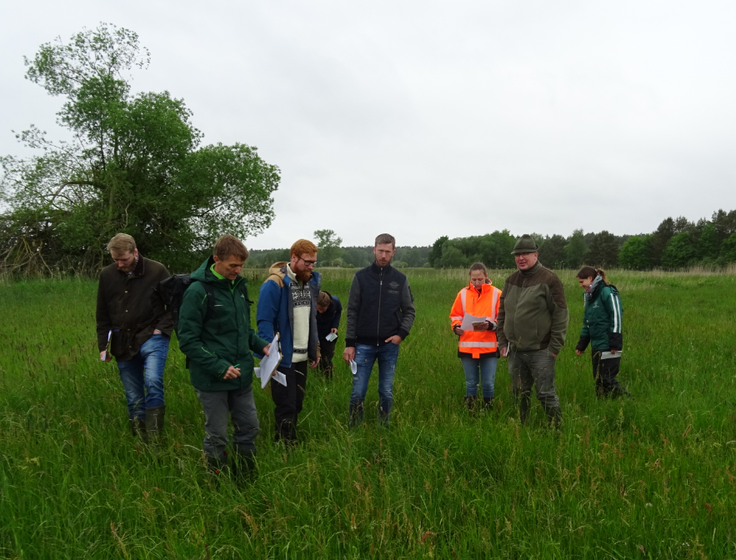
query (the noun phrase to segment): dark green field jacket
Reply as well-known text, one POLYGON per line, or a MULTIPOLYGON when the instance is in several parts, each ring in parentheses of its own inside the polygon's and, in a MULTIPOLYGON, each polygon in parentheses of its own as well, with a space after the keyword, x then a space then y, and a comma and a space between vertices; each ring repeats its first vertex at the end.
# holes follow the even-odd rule
POLYGON ((613 350, 622 351, 622 307, 619 293, 614 285, 606 285, 602 281, 589 293, 584 294, 585 308, 583 326, 578 344, 576 349, 583 352, 590 342, 594 351, 607 352, 613 350))
POLYGON ((203 391, 224 391, 248 387, 252 383, 254 363, 252 352, 262 353, 263 349, 268 343, 259 337, 251 327, 250 316, 250 302, 248 298, 246 280, 239 275, 234 281, 217 278, 211 269, 214 261, 211 256, 190 277, 197 282, 192 282, 184 294, 181 306, 177 332, 180 348, 189 360, 190 379, 194 387, 203 391), (202 282, 210 283, 214 289, 214 311, 209 319, 205 322, 208 308, 207 295, 202 282), (225 380, 224 376, 230 366, 240 368, 241 377, 225 380))
POLYGON ((552 354, 558 355, 565 342, 569 316, 562 283, 555 273, 538 263, 526 271, 518 270, 506 279, 501 296, 497 332, 498 344, 501 349, 509 344, 518 351, 532 351, 548 348, 552 354))

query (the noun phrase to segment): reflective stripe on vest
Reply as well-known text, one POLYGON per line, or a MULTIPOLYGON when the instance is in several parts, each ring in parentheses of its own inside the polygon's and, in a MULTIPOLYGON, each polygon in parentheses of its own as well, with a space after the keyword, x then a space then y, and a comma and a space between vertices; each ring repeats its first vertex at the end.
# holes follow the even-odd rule
POLYGON ((459 346, 469 348, 496 348, 496 342, 460 342, 459 346))

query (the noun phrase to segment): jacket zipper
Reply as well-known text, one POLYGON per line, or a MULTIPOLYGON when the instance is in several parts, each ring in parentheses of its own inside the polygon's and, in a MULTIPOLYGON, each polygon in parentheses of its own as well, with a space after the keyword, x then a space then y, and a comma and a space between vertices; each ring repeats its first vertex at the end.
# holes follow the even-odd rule
POLYGON ((384 271, 382 267, 379 278, 379 300, 377 321, 377 325, 376 346, 380 346, 380 336, 379 338, 380 330, 381 307, 382 299, 382 284, 384 271))

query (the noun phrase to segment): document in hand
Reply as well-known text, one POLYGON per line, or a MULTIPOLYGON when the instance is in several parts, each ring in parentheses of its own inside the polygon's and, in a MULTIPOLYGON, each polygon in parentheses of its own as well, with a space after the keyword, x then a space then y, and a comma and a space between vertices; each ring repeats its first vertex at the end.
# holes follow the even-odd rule
POLYGON ((476 330, 476 327, 480 326, 486 321, 486 317, 477 317, 469 314, 465 314, 462 323, 461 328, 465 331, 472 331, 476 330))
MULTIPOLYGON (((264 357, 260 362, 259 371, 261 382, 261 387, 264 388, 276 370, 282 358, 282 355, 279 350, 279 334, 277 333, 270 345, 270 355, 264 357)), ((279 371, 275 373, 279 376, 279 371)))

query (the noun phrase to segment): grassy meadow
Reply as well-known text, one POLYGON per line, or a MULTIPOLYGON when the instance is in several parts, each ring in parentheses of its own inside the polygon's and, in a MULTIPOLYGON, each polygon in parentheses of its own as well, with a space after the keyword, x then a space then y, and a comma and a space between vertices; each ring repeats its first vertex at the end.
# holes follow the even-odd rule
MULTIPOLYGON (((528 424, 521 426, 511 400, 506 361, 498 362, 495 410, 471 418, 464 406, 464 379, 448 317, 453 299, 468 277, 465 271, 407 270, 418 313, 411 335, 402 345, 396 376, 391 429, 383 430, 376 424, 376 372, 368 392, 365 426, 348 431, 347 413, 351 382, 349 370, 336 355, 335 377, 330 383, 312 374, 299 427, 303 443, 291 452, 273 442, 272 405, 268 392, 255 389, 260 421, 258 478, 244 485, 206 473, 201 450, 204 419, 175 341, 166 366, 167 437, 158 449, 150 449, 129 435, 123 391, 115 364, 100 363, 95 341, 94 317, 96 281, 58 280, 0 283, 0 558, 353 559, 371 558, 736 559, 736 365, 734 361, 734 320, 736 275, 611 272, 608 277, 620 290, 624 307, 624 350, 620 379, 635 398, 623 401, 598 401, 594 394, 589 352, 578 358, 574 352, 582 321, 582 293, 571 271, 561 272, 571 313, 567 344, 558 358, 556 383, 565 421, 559 432, 548 429, 536 398, 528 424)), ((353 271, 325 270, 322 285, 345 303, 353 271)), ((254 301, 266 271, 246 271, 254 301)), ((508 271, 493 271, 490 276, 500 288, 508 271)), ((343 350, 344 316, 337 354, 343 350)))

